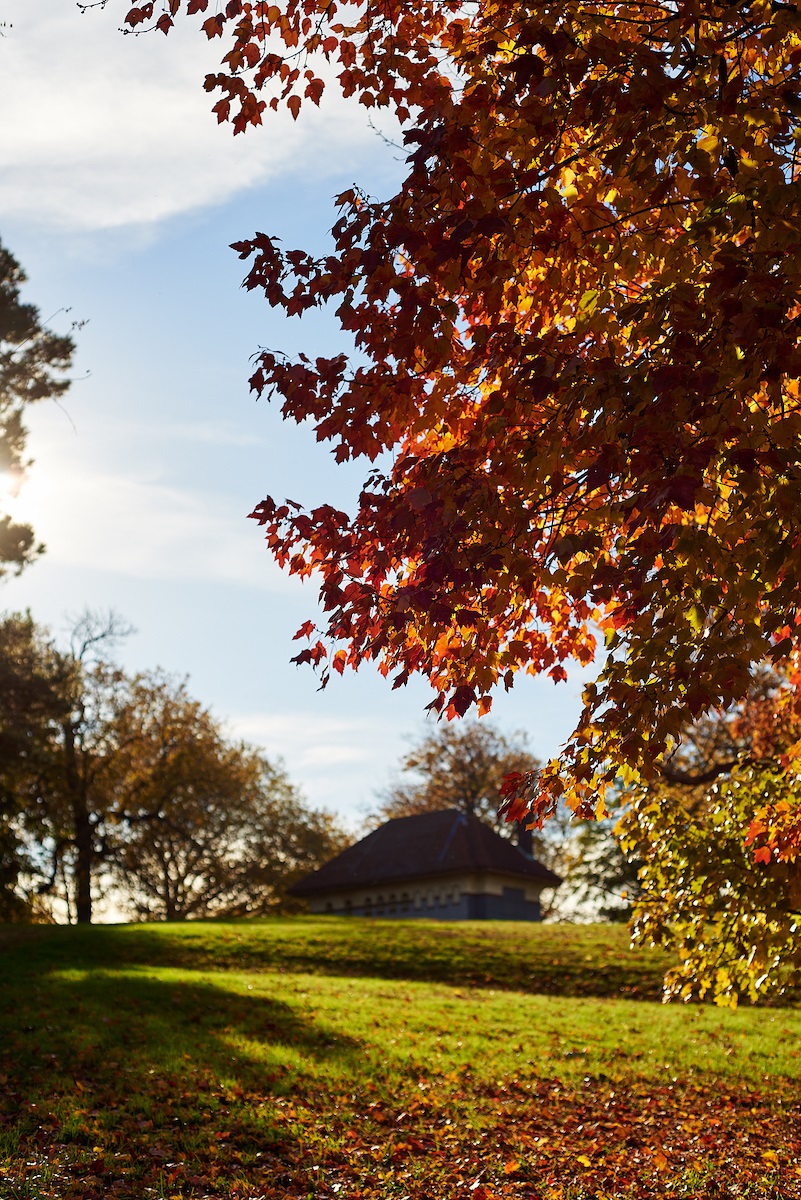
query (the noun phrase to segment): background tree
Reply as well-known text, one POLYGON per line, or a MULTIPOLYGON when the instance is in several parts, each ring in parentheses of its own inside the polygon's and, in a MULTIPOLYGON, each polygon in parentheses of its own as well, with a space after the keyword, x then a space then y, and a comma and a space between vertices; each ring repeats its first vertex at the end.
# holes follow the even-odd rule
POLYGON ((181 921, 189 917, 252 917, 287 907, 287 887, 343 849, 348 840, 328 814, 308 808, 283 771, 246 746, 223 743, 215 730, 194 728, 184 757, 159 801, 157 812, 146 821, 132 821, 114 863, 115 876, 127 905, 139 917, 181 921))
POLYGON ((129 632, 117 616, 88 613, 75 623, 69 650, 60 650, 40 634, 48 655, 56 664, 61 710, 57 721, 50 726, 48 737, 25 764, 24 776, 16 779, 25 830, 37 850, 40 874, 45 876, 39 887, 40 894, 54 891, 60 874, 65 881, 67 907, 79 923, 92 921, 93 885, 99 869, 112 855, 116 829, 126 810, 118 784, 117 759, 121 744, 119 724, 114 720, 125 701, 129 680, 109 656, 114 643, 129 632))
MULTIPOLYGON (((37 748, 41 750, 63 710, 64 697, 58 685, 62 665, 28 617, 16 617, 0 621, 0 921, 29 915, 33 898, 20 892, 20 874, 31 866, 23 849, 18 823, 21 773, 28 768, 37 748)), ((15 521, 2 508, 18 485, 26 468, 24 410, 29 403, 62 395, 70 384, 64 375, 73 360, 74 344, 70 336, 56 335, 42 325, 37 307, 20 301, 20 291, 27 278, 13 255, 0 244, 0 578, 10 569, 20 570, 44 548, 36 545, 32 527, 15 521)))
POLYGON ((139 917, 178 920, 194 917, 258 915, 284 905, 286 889, 303 874, 321 865, 343 847, 347 840, 330 815, 309 808, 282 770, 249 746, 228 741, 210 713, 187 695, 185 685, 158 674, 135 678, 115 716, 117 752, 114 769, 119 799, 115 814, 119 828, 112 861, 113 876, 128 908, 139 917))
POLYGON ((400 762, 400 776, 381 794, 377 816, 380 820, 451 808, 475 815, 505 836, 512 836, 513 830, 498 814, 498 796, 505 776, 511 772, 536 770, 539 765, 528 748, 525 734, 518 732, 506 735, 487 720, 451 725, 438 724, 425 732, 400 762))
MULTIPOLYGON (((0 476, 3 480, 0 505, 19 480, 26 466, 24 411, 28 404, 47 398, 58 398, 70 385, 64 375, 71 363, 75 345, 70 337, 52 333, 42 325, 38 311, 33 305, 20 302, 20 290, 26 279, 19 262, 0 244, 0 476)), ((43 548, 35 545, 34 533, 30 526, 13 521, 9 515, 0 511, 0 575, 12 567, 20 569, 43 548)))
POLYGON ((577 822, 574 827, 572 839, 566 848, 562 873, 569 884, 571 905, 577 913, 597 919, 619 922, 632 920, 635 902, 640 894, 639 872, 642 860, 637 837, 627 838, 625 850, 622 844, 623 836, 619 823, 622 814, 617 806, 612 806, 612 816, 598 820, 577 822))
POLYGON ((6 683, 0 702, 0 837, 6 913, 24 915, 24 899, 17 882, 25 874, 29 895, 63 892, 70 921, 91 922, 95 899, 114 882, 135 912, 178 919, 200 914, 261 912, 277 905, 292 880, 338 850, 344 839, 329 815, 309 809, 281 771, 249 747, 228 741, 212 715, 188 694, 185 684, 157 671, 129 676, 110 657, 114 641, 127 632, 118 617, 88 614, 75 624, 69 650, 61 650, 28 618, 8 617, 0 625, 0 683, 6 683))
POLYGON ((331 6, 327 0, 284 0, 268 7, 238 0, 208 15, 208 0, 148 0, 127 12, 131 28, 154 22, 165 34, 182 14, 200 13, 205 36, 226 41, 222 69, 205 80, 218 117, 239 132, 284 104, 294 113, 324 93, 318 57, 329 59, 344 94, 395 114, 408 150, 407 173, 396 195, 382 202, 352 189, 339 196, 332 252, 317 259, 260 234, 236 246, 250 268, 246 283, 290 315, 330 302, 357 354, 292 360, 262 352, 251 381, 254 390, 278 395, 285 417, 310 422, 339 458, 393 463, 372 469, 352 515, 323 504, 309 513, 268 497, 255 508, 274 554, 292 573, 319 575, 325 616, 299 659, 339 671, 371 659, 399 685, 421 671, 435 689, 434 707, 451 715, 489 708, 494 689, 524 670, 563 679, 567 661, 592 662, 600 627, 609 655, 564 755, 509 786, 510 815, 549 813, 560 799, 589 816, 620 773, 650 779, 687 721, 744 695, 752 665, 771 654, 780 662, 801 639, 798 512, 801 346, 801 199, 797 145, 801 107, 801 43, 792 7, 767 1, 724 7, 681 0, 551 4, 482 0, 331 6))
POLYGON ((67 710, 61 659, 28 615, 7 617, 0 622, 0 921, 26 918, 30 913, 34 897, 20 888, 20 876, 32 874, 33 865, 26 852, 21 823, 23 797, 32 772, 36 772, 67 710))

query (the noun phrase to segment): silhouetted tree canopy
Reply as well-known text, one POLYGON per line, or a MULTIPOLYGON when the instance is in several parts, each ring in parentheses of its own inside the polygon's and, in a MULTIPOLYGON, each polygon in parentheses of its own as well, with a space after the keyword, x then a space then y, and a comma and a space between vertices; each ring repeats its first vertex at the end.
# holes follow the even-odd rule
POLYGON ((2 512, 3 495, 13 491, 28 463, 25 456, 26 431, 24 418, 26 406, 41 400, 60 397, 67 389, 70 381, 64 376, 72 361, 74 343, 71 337, 53 333, 42 324, 38 310, 33 304, 21 302, 20 293, 26 277, 20 265, 9 251, 0 244, 0 476, 3 480, 0 498, 0 575, 11 568, 21 569, 44 548, 36 545, 34 532, 30 526, 14 521, 8 513, 2 512))

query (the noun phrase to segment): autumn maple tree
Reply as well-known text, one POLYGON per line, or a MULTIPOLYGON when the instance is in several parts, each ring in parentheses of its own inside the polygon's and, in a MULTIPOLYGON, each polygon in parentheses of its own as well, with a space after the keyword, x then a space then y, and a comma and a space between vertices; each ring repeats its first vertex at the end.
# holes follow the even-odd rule
POLYGON ((801 735, 801 700, 798 687, 775 672, 757 671, 747 696, 724 714, 707 714, 685 730, 679 747, 664 765, 659 777, 627 797, 616 830, 624 852, 641 856, 632 932, 635 940, 677 951, 677 961, 665 978, 666 997, 708 997, 733 1007, 741 995, 753 1000, 798 984, 801 977, 801 879, 798 862, 798 785, 789 763, 801 735))
POLYGON ((747 691, 754 663, 787 660, 799 647, 800 256, 801 14, 794 3, 766 0, 730 4, 699 0, 473 0, 281 0, 277 3, 148 0, 127 12, 128 25, 138 30, 195 16, 208 39, 221 39, 222 69, 205 80, 217 117, 241 133, 274 110, 324 102, 325 77, 365 107, 390 109, 408 151, 406 178, 396 196, 376 200, 355 188, 339 195, 332 253, 316 258, 259 234, 235 246, 248 265, 246 284, 289 315, 330 304, 353 351, 313 360, 263 352, 250 381, 256 393, 277 396, 286 418, 311 422, 339 461, 360 457, 370 464, 355 512, 264 499, 254 510, 276 558, 292 573, 319 577, 325 616, 298 657, 327 674, 371 660, 399 687, 416 671, 431 681, 435 709, 450 716, 489 709, 494 690, 524 671, 564 680, 569 663, 590 664, 605 639, 605 661, 565 752, 532 782, 524 773, 507 784, 508 815, 547 815, 561 795, 580 814, 594 812, 617 779, 653 779, 687 721, 712 708, 724 709, 747 691))

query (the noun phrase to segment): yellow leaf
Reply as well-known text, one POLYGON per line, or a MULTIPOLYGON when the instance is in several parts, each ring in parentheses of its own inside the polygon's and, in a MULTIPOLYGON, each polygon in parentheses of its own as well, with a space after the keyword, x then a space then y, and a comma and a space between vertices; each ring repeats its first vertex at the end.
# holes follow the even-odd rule
POLYGON ((720 144, 719 139, 717 135, 711 134, 699 140, 697 144, 697 148, 711 155, 718 151, 720 144))
POLYGON ((592 313, 597 310, 600 293, 597 289, 592 289, 585 292, 582 296, 579 302, 579 311, 592 313))
POLYGON ((584 1166, 588 1168, 592 1166, 591 1161, 586 1155, 578 1155, 576 1161, 584 1166))
POLYGON ((702 606, 696 605, 692 605, 688 611, 688 621, 692 629, 696 632, 700 631, 704 624, 706 619, 706 613, 702 606))

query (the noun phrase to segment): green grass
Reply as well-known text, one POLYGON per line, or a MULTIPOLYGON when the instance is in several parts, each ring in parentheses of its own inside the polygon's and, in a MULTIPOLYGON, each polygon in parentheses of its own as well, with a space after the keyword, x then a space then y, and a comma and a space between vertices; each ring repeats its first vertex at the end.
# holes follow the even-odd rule
POLYGON ((286 918, 261 922, 115 926, 90 928, 0 927, 0 949, 12 955, 19 948, 26 962, 39 961, 43 970, 69 963, 74 956, 92 967, 108 963, 182 966, 192 969, 282 970, 346 976, 392 978, 503 988, 549 994, 659 998, 662 975, 670 961, 664 954, 630 950, 626 930, 617 926, 548 926, 506 922, 388 922, 334 918, 286 918))
POLYGON ((795 1008, 721 1010, 705 1006, 664 1006, 655 1002, 665 957, 628 950, 625 931, 614 927, 556 927, 485 923, 448 925, 297 918, 253 923, 73 928, 8 928, 0 932, 3 973, 0 996, 0 1197, 41 1200, 67 1196, 260 1197, 493 1197, 690 1196, 801 1197, 801 1156, 797 1103, 801 1090, 801 1012, 795 1008))

